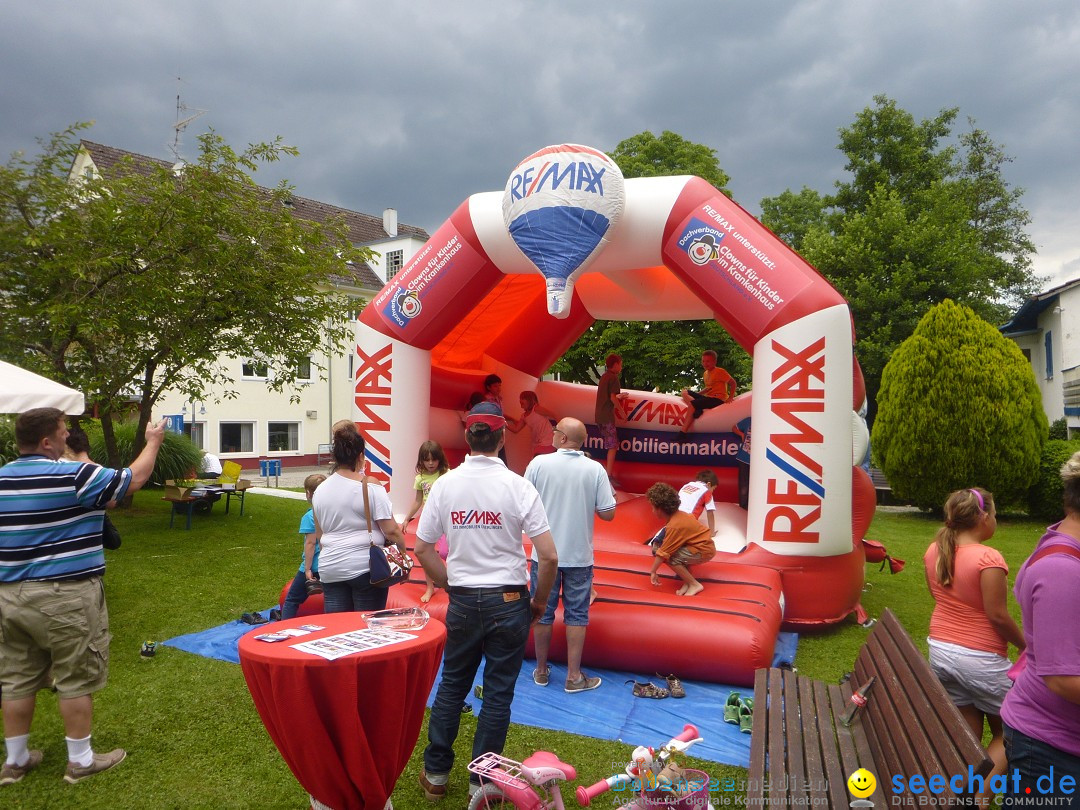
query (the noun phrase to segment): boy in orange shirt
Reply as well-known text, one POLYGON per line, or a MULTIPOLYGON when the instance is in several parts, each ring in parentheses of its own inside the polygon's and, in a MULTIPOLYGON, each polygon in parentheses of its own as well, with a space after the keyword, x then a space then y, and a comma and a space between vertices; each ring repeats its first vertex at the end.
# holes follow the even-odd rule
POLYGON ((655 558, 650 573, 650 580, 653 585, 660 585, 659 566, 665 561, 682 581, 683 585, 675 592, 679 595, 694 596, 705 588, 689 571, 689 566, 707 562, 715 556, 716 550, 710 530, 689 513, 680 510, 680 497, 674 488, 665 483, 657 483, 650 487, 646 494, 656 516, 667 518, 662 546, 654 551, 655 558))

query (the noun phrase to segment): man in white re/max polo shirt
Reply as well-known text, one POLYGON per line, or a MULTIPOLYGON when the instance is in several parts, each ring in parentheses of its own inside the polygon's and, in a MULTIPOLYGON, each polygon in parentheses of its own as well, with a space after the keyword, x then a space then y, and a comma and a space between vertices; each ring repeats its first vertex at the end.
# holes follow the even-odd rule
POLYGON ((557 571, 558 557, 541 499, 534 486, 506 468, 498 456, 505 433, 505 419, 496 404, 483 401, 467 415, 465 439, 471 452, 462 465, 439 478, 433 485, 417 529, 416 555, 431 581, 449 593, 446 621, 447 635, 442 676, 429 719, 429 740, 419 781, 427 799, 434 801, 444 798, 454 758, 453 745, 459 730, 461 708, 483 656, 485 664, 483 680, 484 697, 471 750, 473 759, 486 752, 503 753, 517 677, 520 672, 531 623, 542 615, 557 571), (535 598, 529 603, 528 573, 521 534, 529 536, 540 560, 535 598), (449 548, 445 565, 434 549, 434 543, 445 533, 449 548))
POLYGON ((569 693, 588 691, 600 687, 601 679, 583 674, 580 667, 589 615, 593 575, 593 538, 594 514, 607 522, 614 518, 616 501, 604 467, 584 454, 581 449, 587 437, 585 425, 575 418, 563 418, 554 430, 552 441, 557 453, 536 456, 526 469, 525 478, 536 486, 548 515, 559 558, 558 573, 544 615, 534 629, 536 665, 532 678, 537 685, 547 686, 549 679, 547 660, 555 614, 561 592, 567 649, 567 675, 564 690, 569 693))

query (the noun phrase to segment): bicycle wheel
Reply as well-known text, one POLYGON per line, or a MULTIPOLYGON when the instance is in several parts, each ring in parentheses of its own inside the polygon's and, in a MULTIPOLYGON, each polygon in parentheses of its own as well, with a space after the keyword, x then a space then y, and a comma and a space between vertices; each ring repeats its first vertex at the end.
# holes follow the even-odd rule
POLYGON ((480 790, 472 796, 467 810, 497 810, 501 808, 511 808, 515 806, 498 785, 491 783, 485 783, 480 790))

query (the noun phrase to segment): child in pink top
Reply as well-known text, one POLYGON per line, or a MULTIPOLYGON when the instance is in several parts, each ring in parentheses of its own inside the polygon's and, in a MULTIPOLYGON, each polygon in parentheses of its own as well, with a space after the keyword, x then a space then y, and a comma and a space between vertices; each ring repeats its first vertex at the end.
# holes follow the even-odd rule
POLYGON ((935 606, 930 620, 929 655, 931 667, 977 738, 981 740, 985 721, 993 734, 988 751, 994 763, 983 797, 989 796, 989 779, 1006 771, 1001 715, 1001 704, 1012 683, 1007 674, 1011 664, 1006 655, 1008 642, 1023 650, 1026 642, 1007 608, 1007 564, 998 550, 985 545, 997 529, 996 512, 991 493, 974 487, 952 493, 944 504, 945 523, 924 555, 925 575, 935 606))

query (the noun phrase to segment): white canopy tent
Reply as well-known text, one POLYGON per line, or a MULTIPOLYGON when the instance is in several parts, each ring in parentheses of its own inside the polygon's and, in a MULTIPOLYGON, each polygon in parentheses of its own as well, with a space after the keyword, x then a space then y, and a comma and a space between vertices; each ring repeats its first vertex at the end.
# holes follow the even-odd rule
POLYGON ((0 360, 0 413, 15 414, 37 407, 53 407, 63 410, 66 414, 79 415, 85 411, 85 399, 83 394, 46 378, 0 360))

